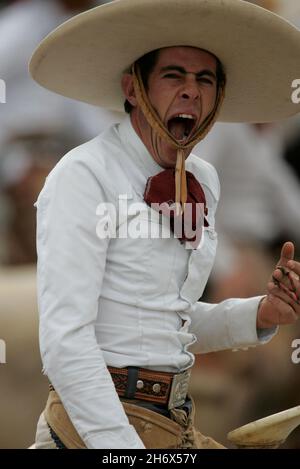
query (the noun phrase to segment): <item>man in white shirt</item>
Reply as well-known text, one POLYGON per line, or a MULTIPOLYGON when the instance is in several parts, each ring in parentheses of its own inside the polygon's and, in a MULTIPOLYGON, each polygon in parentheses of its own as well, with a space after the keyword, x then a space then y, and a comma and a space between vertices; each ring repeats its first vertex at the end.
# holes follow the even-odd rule
MULTIPOLYGON (((215 212, 219 196, 219 184, 216 172, 211 165, 190 154, 193 146, 204 137, 218 117, 250 119, 256 114, 257 120, 288 115, 300 109, 286 104, 286 87, 279 85, 275 107, 259 81, 250 99, 237 84, 233 91, 230 81, 233 71, 242 69, 249 89, 253 79, 246 59, 225 59, 233 45, 223 45, 230 24, 230 32, 242 35, 246 48, 260 33, 267 36, 262 56, 269 57, 269 32, 280 33, 280 43, 274 54, 285 62, 287 77, 294 62, 288 58, 299 52, 299 45, 291 47, 290 37, 300 33, 280 19, 256 7, 236 0, 221 1, 121 0, 95 9, 68 22, 49 36, 38 48, 31 62, 31 73, 39 83, 62 94, 118 110, 123 99, 120 90, 120 81, 130 116, 89 142, 73 150, 63 158, 48 177, 36 204, 38 211, 37 245, 41 351, 45 372, 52 384, 49 400, 39 422, 36 443, 37 448, 61 447, 76 448, 196 448, 221 446, 194 429, 192 404, 187 394, 188 376, 196 353, 251 346, 265 342, 271 338, 279 324, 294 323, 300 313, 298 300, 300 264, 292 261, 294 248, 291 243, 286 243, 265 297, 227 300, 216 305, 199 302, 213 264, 217 241, 214 225, 215 212), (194 208, 198 203, 202 209, 201 215, 190 212, 194 237, 184 232, 178 235, 176 222, 189 220, 188 204, 194 208), (159 217, 153 204, 163 201, 176 208, 159 217), (255 37, 240 25, 254 18, 255 37), (103 48, 95 39, 100 30, 108 42, 103 48), (110 44, 120 54, 113 57, 110 44), (224 101, 226 77, 228 73, 227 95, 224 101), (202 17, 206 18, 201 29, 198 23, 202 17), (223 42, 214 32, 222 32, 223 42), (282 43, 289 47, 289 57, 282 43), (149 50, 157 51, 145 57, 149 50), (154 16, 156 29, 153 34, 154 16)), ((262 62, 260 74, 273 73, 262 62)))

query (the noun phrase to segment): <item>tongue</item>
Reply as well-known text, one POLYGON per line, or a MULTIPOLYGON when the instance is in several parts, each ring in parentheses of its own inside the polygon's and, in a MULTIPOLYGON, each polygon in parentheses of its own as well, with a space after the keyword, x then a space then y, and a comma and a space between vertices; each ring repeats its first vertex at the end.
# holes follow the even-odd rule
POLYGON ((183 140, 185 137, 185 125, 184 123, 177 120, 171 120, 169 124, 169 130, 176 140, 183 140))

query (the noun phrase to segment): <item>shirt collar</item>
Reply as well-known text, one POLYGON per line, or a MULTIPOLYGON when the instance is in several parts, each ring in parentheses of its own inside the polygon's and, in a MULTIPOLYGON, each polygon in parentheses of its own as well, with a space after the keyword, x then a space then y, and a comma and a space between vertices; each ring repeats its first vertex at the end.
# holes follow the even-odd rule
POLYGON ((137 134, 132 125, 131 120, 128 114, 122 121, 119 125, 119 133, 121 140, 123 144, 123 149, 138 167, 145 177, 147 178, 156 174, 164 170, 153 158, 140 138, 137 134))

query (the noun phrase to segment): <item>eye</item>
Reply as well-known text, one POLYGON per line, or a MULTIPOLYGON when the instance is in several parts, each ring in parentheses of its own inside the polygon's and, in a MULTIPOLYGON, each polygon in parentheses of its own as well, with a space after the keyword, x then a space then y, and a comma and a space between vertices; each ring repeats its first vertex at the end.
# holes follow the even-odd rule
POLYGON ((169 73, 165 75, 164 74, 163 78, 178 79, 182 78, 181 77, 181 75, 174 73, 169 73))
POLYGON ((212 85, 214 84, 214 81, 211 79, 207 77, 199 76, 201 77, 197 77, 197 81, 200 83, 202 83, 212 85))

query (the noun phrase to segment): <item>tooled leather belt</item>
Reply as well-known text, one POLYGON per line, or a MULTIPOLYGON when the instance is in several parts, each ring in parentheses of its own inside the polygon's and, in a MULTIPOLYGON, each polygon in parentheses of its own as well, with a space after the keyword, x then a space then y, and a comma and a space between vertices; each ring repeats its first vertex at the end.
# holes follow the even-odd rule
MULTIPOLYGON (((119 397, 130 399, 135 399, 149 402, 155 404, 165 405, 169 410, 173 408, 182 406, 186 400, 191 372, 190 369, 177 374, 166 372, 155 371, 137 367, 117 368, 107 366, 110 373, 119 397)), ((50 391, 55 389, 50 383, 50 391)))
POLYGON ((119 368, 107 367, 111 375, 117 392, 120 397, 131 399, 138 399, 156 404, 161 404, 165 405, 170 409, 183 405, 187 396, 189 381, 191 372, 188 370, 178 374, 156 371, 135 367, 119 368))

